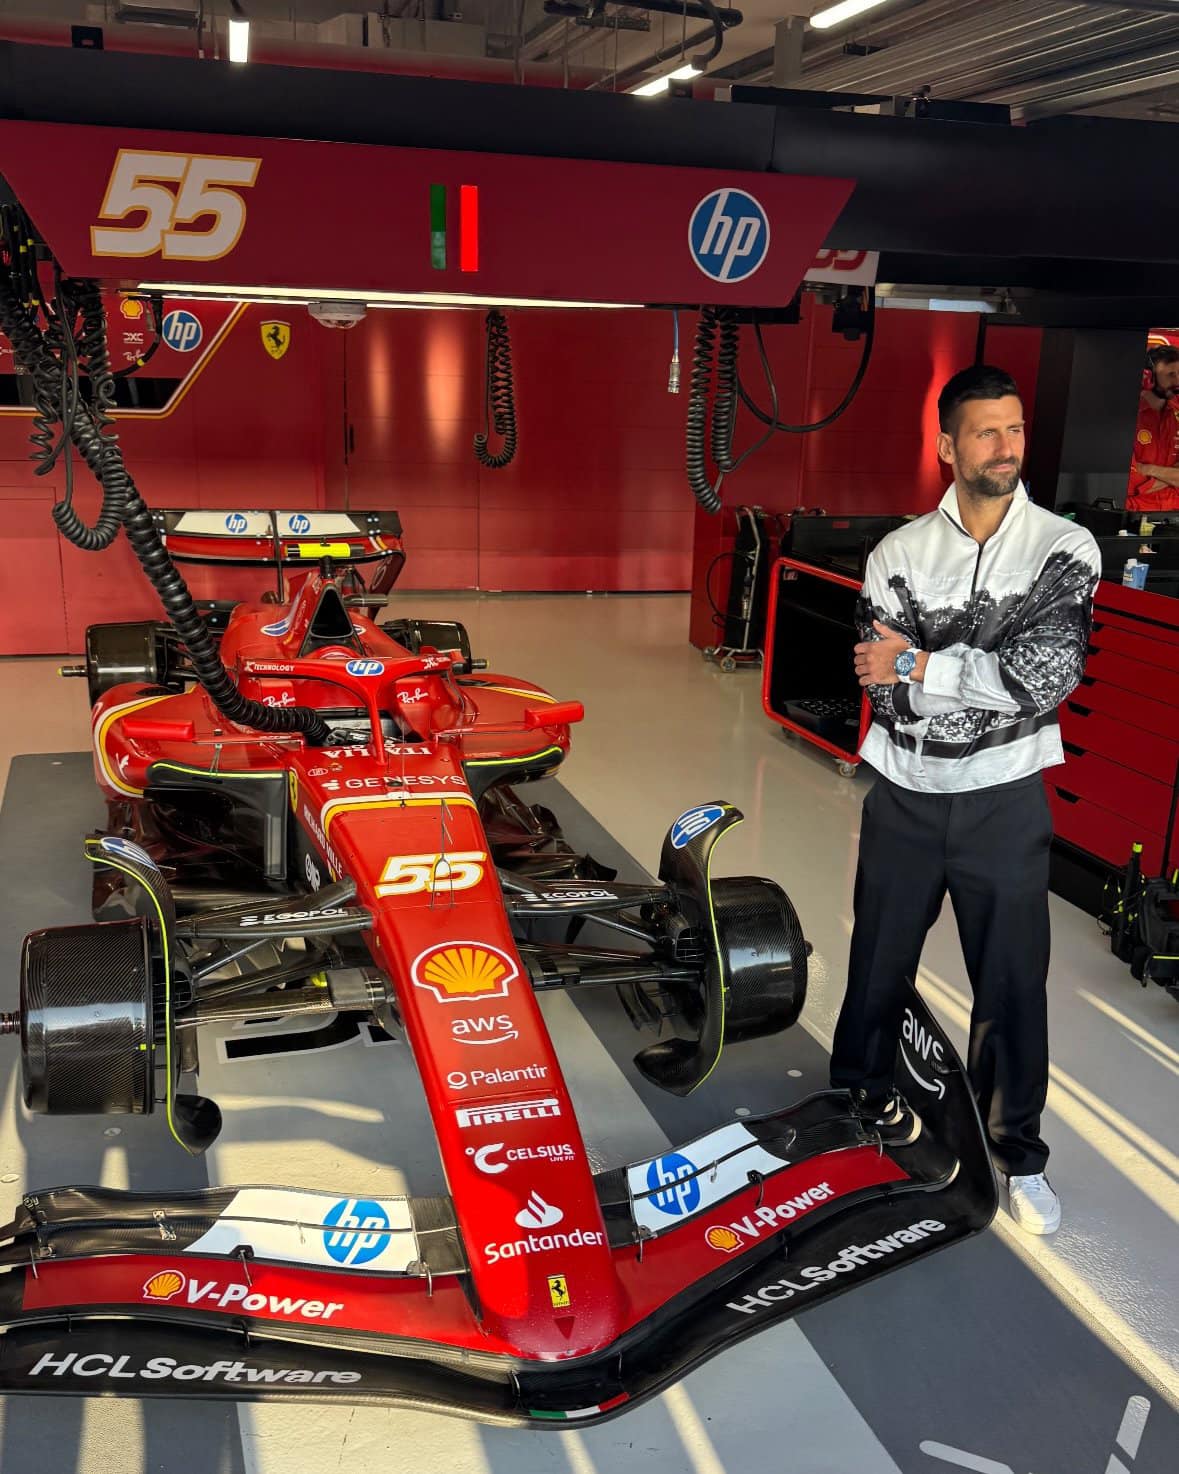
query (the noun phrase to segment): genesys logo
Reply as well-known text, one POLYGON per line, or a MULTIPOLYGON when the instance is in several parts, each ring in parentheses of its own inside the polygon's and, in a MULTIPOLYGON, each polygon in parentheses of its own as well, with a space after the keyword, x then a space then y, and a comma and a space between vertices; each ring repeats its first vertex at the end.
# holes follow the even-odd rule
POLYGON ((244 1280, 228 1283, 215 1279, 204 1280, 173 1270, 163 1270, 152 1276, 143 1286, 142 1299, 147 1303, 170 1303, 209 1309, 240 1311, 286 1319, 326 1321, 345 1308, 344 1302, 332 1302, 261 1292, 244 1280))
POLYGON ((775 1231, 784 1225, 809 1212, 837 1195, 835 1190, 828 1182, 822 1182, 787 1200, 774 1206, 763 1205, 742 1219, 723 1225, 713 1225, 705 1230, 705 1241, 711 1247, 725 1253, 730 1253, 758 1240, 764 1233, 775 1231))
POLYGON ((512 1017, 506 1014, 499 1014, 491 1016, 462 1018, 452 1021, 452 1037, 456 1042, 467 1045, 503 1044, 519 1037, 519 1031, 514 1027, 512 1017))
POLYGON ((253 1384, 353 1385, 363 1381, 363 1373, 262 1366, 241 1361, 219 1361, 201 1364, 180 1362, 170 1357, 154 1357, 142 1362, 130 1355, 70 1352, 60 1356, 53 1353, 43 1354, 28 1372, 30 1378, 50 1376, 117 1379, 168 1380, 180 1382, 241 1382, 253 1384))
POLYGON ((505 1102, 456 1109, 456 1119, 459 1127, 464 1129, 488 1125, 499 1125, 520 1121, 552 1119, 561 1116, 560 1102, 554 1096, 532 1100, 505 1102))
POLYGON ((921 1220, 865 1245, 850 1245, 841 1250, 839 1255, 825 1266, 809 1266, 795 1269, 790 1277, 774 1281, 740 1300, 727 1302, 729 1310, 745 1315, 753 1314, 787 1300, 889 1257, 907 1246, 915 1245, 945 1230, 945 1225, 940 1220, 921 1220))
POLYGON ((543 1081, 549 1073, 547 1066, 532 1065, 527 1067, 484 1070, 476 1069, 469 1071, 451 1071, 447 1077, 447 1085, 455 1091, 484 1088, 497 1085, 543 1081))
POLYGON ((576 1154, 571 1144, 567 1143, 507 1148, 504 1142, 494 1142, 479 1148, 466 1148, 466 1154, 473 1159, 473 1164, 482 1173, 495 1176, 507 1171, 510 1165, 523 1163, 548 1162, 556 1164, 570 1163, 576 1160, 576 1154))

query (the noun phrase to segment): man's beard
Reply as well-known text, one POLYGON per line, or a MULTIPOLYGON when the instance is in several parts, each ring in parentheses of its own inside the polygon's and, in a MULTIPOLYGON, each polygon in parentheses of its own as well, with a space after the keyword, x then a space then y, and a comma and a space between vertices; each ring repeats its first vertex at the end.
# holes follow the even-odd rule
POLYGON ((976 497, 990 499, 1005 498, 1013 494, 1019 482, 1021 470, 1017 464, 1014 468, 1002 468, 1004 463, 1000 463, 1000 470, 984 465, 969 475, 960 468, 957 482, 968 494, 976 497))

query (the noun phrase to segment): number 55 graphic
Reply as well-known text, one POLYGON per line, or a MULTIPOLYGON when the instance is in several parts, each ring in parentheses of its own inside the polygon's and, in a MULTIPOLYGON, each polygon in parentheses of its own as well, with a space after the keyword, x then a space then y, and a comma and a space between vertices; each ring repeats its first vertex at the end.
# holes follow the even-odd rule
POLYGON ((182 261, 214 261, 228 254, 237 243, 246 222, 246 203, 236 190, 218 186, 252 187, 260 169, 261 159, 179 154, 123 149, 118 152, 99 214, 102 220, 121 220, 142 211, 141 223, 122 227, 98 225, 91 227, 91 250, 95 256, 143 257, 158 254, 167 259, 182 261), (200 230, 182 229, 209 216, 212 223, 200 230))

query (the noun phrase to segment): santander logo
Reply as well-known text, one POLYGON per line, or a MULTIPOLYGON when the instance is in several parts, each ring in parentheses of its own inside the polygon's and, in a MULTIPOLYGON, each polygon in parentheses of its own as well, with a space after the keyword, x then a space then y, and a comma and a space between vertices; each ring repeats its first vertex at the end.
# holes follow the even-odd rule
POLYGON ((533 1191, 530 1195, 526 1206, 515 1217, 516 1224, 525 1229, 538 1230, 551 1227, 562 1221, 564 1215, 560 1209, 546 1202, 537 1192, 533 1191))

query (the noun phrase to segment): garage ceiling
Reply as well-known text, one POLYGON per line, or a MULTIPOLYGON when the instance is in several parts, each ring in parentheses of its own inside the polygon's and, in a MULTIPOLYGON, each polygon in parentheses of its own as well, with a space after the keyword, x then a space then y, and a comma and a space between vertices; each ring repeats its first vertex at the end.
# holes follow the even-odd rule
MULTIPOLYGON (((1005 103, 1017 121, 1072 112, 1156 119, 1179 119, 1179 0, 882 0, 866 13, 828 29, 803 27, 800 52, 786 21, 794 11, 806 18, 828 8, 831 0, 743 0, 743 23, 725 32, 723 49, 706 70, 715 81, 894 96, 928 91, 935 98, 1005 103)), ((366 5, 337 0, 241 0, 259 42, 293 43, 321 53, 326 66, 342 46, 503 61, 524 81, 532 68, 595 73, 600 87, 626 89, 678 66, 681 44, 688 58, 709 51, 709 22, 635 7, 605 5, 591 18, 546 13, 544 0, 384 0, 366 5)), ((230 0, 0 0, 0 34, 28 36, 28 25, 101 24, 110 36, 175 49, 196 45, 195 21, 203 20, 206 49, 215 44, 231 11, 230 0)))

